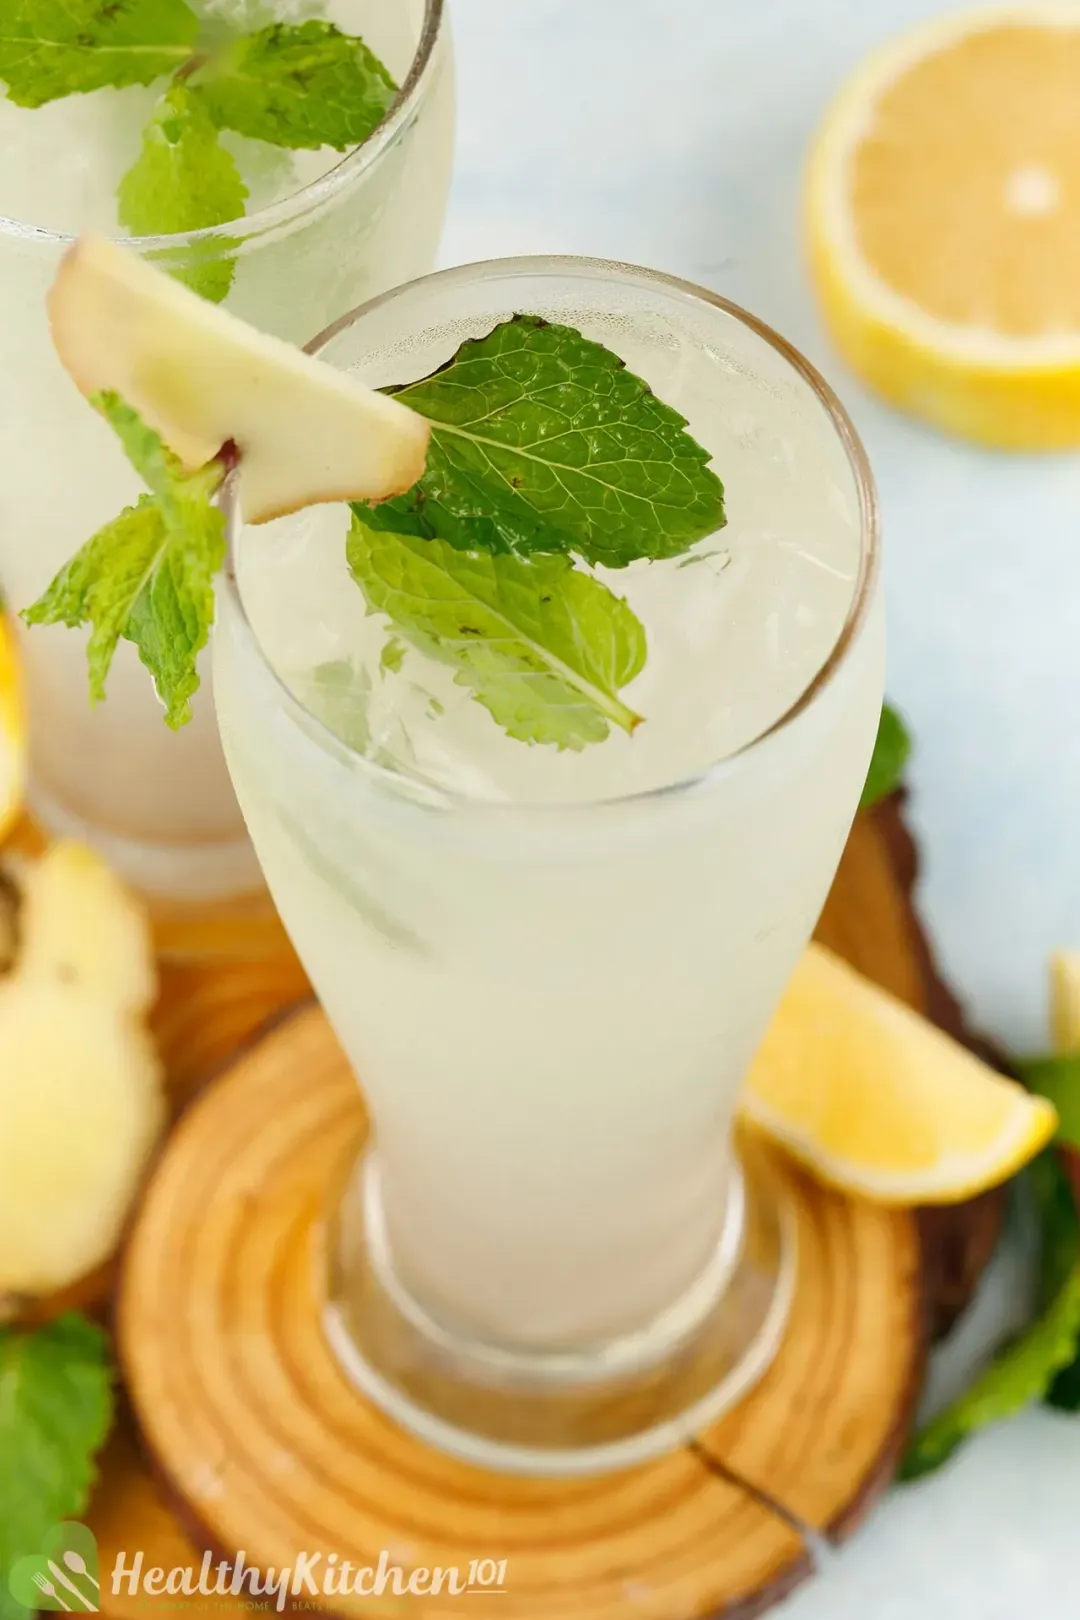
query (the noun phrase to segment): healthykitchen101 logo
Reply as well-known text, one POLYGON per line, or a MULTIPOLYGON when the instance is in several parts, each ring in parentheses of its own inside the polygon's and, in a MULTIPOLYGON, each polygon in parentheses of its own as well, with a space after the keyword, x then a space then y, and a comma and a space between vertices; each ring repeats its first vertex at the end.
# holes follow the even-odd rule
POLYGON ((98 1548, 93 1533, 78 1523, 62 1523, 52 1528, 45 1537, 41 1551, 18 1559, 13 1565, 9 1578, 9 1589, 15 1599, 30 1611, 64 1611, 72 1613, 98 1613, 100 1606, 99 1566, 98 1548))
MULTIPOLYGON (((217 1559, 207 1552, 199 1568, 179 1567, 170 1570, 147 1566, 144 1553, 118 1553, 104 1583, 108 1594, 160 1598, 188 1600, 183 1607, 219 1607, 196 1599, 244 1598, 247 1608, 311 1610, 324 1606, 317 1601, 344 1596, 371 1598, 506 1592, 507 1561, 490 1558, 472 1559, 468 1565, 405 1568, 384 1549, 376 1565, 358 1566, 332 1553, 300 1553, 292 1566, 262 1570, 248 1564, 243 1551, 233 1559, 217 1559)), ((28 1610, 98 1613, 101 1605, 99 1554, 94 1536, 83 1524, 60 1523, 47 1534, 40 1552, 16 1560, 8 1580, 12 1596, 28 1610)), ((393 1603, 380 1612, 399 1612, 399 1604, 393 1603)))

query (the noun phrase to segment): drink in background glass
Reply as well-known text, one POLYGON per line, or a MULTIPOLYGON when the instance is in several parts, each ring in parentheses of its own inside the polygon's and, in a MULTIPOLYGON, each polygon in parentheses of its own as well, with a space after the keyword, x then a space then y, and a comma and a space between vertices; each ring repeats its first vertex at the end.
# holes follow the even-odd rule
MULTIPOLYGON (((453 137, 452 62, 442 0, 333 0, 320 4, 191 0, 200 18, 250 28, 317 15, 364 39, 401 86, 401 95, 374 136, 353 152, 286 150, 228 134, 222 136, 250 190, 245 219, 188 236, 130 241, 138 251, 162 250, 169 269, 235 256, 237 270, 224 306, 266 330, 299 343, 354 304, 431 268, 449 186, 453 137)), ((0 96, 0 587, 12 610, 28 605, 90 534, 143 491, 110 429, 87 409, 51 348, 45 296, 72 235, 86 229, 117 236, 117 183, 139 153, 141 136, 163 84, 147 88, 105 89, 27 110, 0 96)), ((87 835, 139 888, 163 898, 206 902, 259 886, 261 879, 224 766, 209 690, 199 693, 191 725, 171 733, 132 646, 121 642, 111 674, 107 703, 90 709, 83 636, 57 627, 22 636, 30 711, 34 811, 51 830, 87 835)))
POLYGON ((568 1471, 636 1461, 680 1439, 734 1400, 765 1367, 782 1333, 795 1264, 781 1209, 761 1172, 743 1173, 731 1141, 741 1078, 825 899, 861 793, 882 703, 883 641, 873 492, 862 451, 836 400, 808 365, 764 327, 703 291, 629 267, 555 259, 510 261, 448 271, 374 301, 320 340, 320 357, 379 386, 421 378, 514 311, 545 315, 607 345, 683 415, 725 483, 728 526, 679 559, 594 571, 628 600, 649 634, 646 669, 621 695, 646 722, 573 754, 510 739, 444 670, 413 649, 384 658, 390 630, 366 606, 345 565, 346 508, 324 507, 233 538, 233 568, 214 638, 221 737, 252 838, 279 910, 365 1091, 375 1134, 342 1206, 329 1329, 347 1368, 375 1400, 416 1431, 472 1459, 530 1471, 568 1471))

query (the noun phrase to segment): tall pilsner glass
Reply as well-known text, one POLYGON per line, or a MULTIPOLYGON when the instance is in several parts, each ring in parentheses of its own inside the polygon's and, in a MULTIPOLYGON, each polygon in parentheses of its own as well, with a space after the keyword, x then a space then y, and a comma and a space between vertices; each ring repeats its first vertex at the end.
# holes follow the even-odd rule
MULTIPOLYGON (((126 245, 172 269, 233 258, 236 269, 225 307, 270 332, 298 342, 360 301, 431 269, 443 218, 453 155, 452 55, 442 0, 331 0, 319 6, 285 0, 258 9, 236 0, 191 0, 204 22, 241 21, 248 12, 289 22, 320 14, 367 41, 403 88, 381 126, 365 144, 343 157, 330 151, 291 153, 238 137, 224 136, 251 191, 247 218, 184 236, 127 239, 126 245)), ((52 349, 46 318, 46 293, 74 232, 117 233, 117 182, 135 158, 160 85, 72 96, 35 109, 18 108, 0 93, 0 584, 9 609, 25 608, 95 529, 137 498, 141 487, 109 428, 82 402, 52 349)), ((261 885, 223 759, 209 689, 199 694, 193 722, 181 733, 170 733, 132 646, 121 642, 110 677, 107 703, 90 709, 83 637, 58 626, 22 637, 30 711, 33 811, 50 830, 89 837, 143 891, 166 900, 211 902, 261 885)))
POLYGON ((473 1460, 520 1471, 575 1472, 634 1462, 674 1443, 738 1398, 767 1365, 782 1335, 797 1261, 782 1196, 732 1141, 739 1084, 830 887, 865 778, 883 696, 883 631, 873 490, 863 453, 837 400, 808 364, 763 325, 707 292, 645 271, 584 260, 535 258, 446 271, 370 303, 315 343, 323 359, 379 385, 416 379, 513 312, 541 313, 606 343, 686 417, 725 482, 730 525, 686 560, 598 572, 628 599, 650 633, 649 663, 627 695, 646 723, 575 755, 516 743, 421 653, 384 680, 385 624, 368 614, 345 566, 346 511, 330 507, 232 538, 232 567, 214 647, 219 722, 236 790, 274 898, 362 1086, 374 1129, 339 1210, 326 1327, 343 1363, 368 1396, 420 1435, 473 1460))

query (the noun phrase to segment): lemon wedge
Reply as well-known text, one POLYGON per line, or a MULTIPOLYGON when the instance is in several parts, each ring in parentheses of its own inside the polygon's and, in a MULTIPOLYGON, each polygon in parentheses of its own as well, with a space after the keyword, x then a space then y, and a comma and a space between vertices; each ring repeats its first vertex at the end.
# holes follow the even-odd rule
POLYGON ((1058 1119, 1052 1106, 996 1072, 927 1021, 815 943, 804 954, 752 1067, 742 1101, 743 1119, 784 1146, 824 1181, 883 1204, 957 1203, 1010 1177, 1052 1139, 1058 1119))
POLYGON ((20 814, 24 797, 27 769, 27 738, 20 666, 12 632, 0 615, 0 840, 6 837, 20 814))
POLYGON ((810 268, 832 336, 853 370, 891 402, 945 429, 990 446, 1037 449, 1080 445, 1080 4, 1037 0, 1032 4, 939 19, 895 41, 865 63, 834 102, 813 149, 805 187, 810 268))

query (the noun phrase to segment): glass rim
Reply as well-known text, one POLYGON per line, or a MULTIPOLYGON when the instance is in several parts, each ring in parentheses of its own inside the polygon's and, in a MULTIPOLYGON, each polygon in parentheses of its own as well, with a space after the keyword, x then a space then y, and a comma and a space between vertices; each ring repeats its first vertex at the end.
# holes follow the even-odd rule
MULTIPOLYGON (((248 239, 292 218, 305 204, 317 204, 336 193, 369 168, 396 137, 420 99, 447 14, 447 0, 424 0, 424 22, 408 73, 382 119, 365 141, 344 153, 323 174, 252 213, 219 224, 177 233, 112 237, 140 255, 221 241, 234 249, 248 239)), ((54 229, 15 219, 0 212, 0 236, 51 244, 72 244, 80 233, 54 229)))
POLYGON ((238 537, 245 529, 239 516, 234 477, 228 479, 222 494, 228 545, 223 584, 256 657, 284 699, 287 712, 302 717, 303 727, 313 741, 354 762, 373 782, 400 798, 406 797, 431 808, 508 814, 599 810, 682 795, 707 788, 742 767, 751 756, 808 710, 835 678, 861 634, 873 603, 881 565, 880 512, 875 482, 863 444, 845 407, 814 365, 766 323, 733 302, 691 281, 624 262, 572 255, 491 258, 434 272, 380 294, 338 318, 303 347, 315 357, 336 337, 370 313, 421 286, 460 280, 569 275, 607 275, 656 285, 688 296, 736 320, 770 346, 806 382, 840 440, 855 485, 859 516, 859 566, 849 607, 828 655, 795 700, 775 719, 736 749, 691 774, 647 788, 589 799, 501 800, 446 787, 397 771, 372 759, 343 740, 298 698, 269 660, 244 605, 236 570, 238 537))

